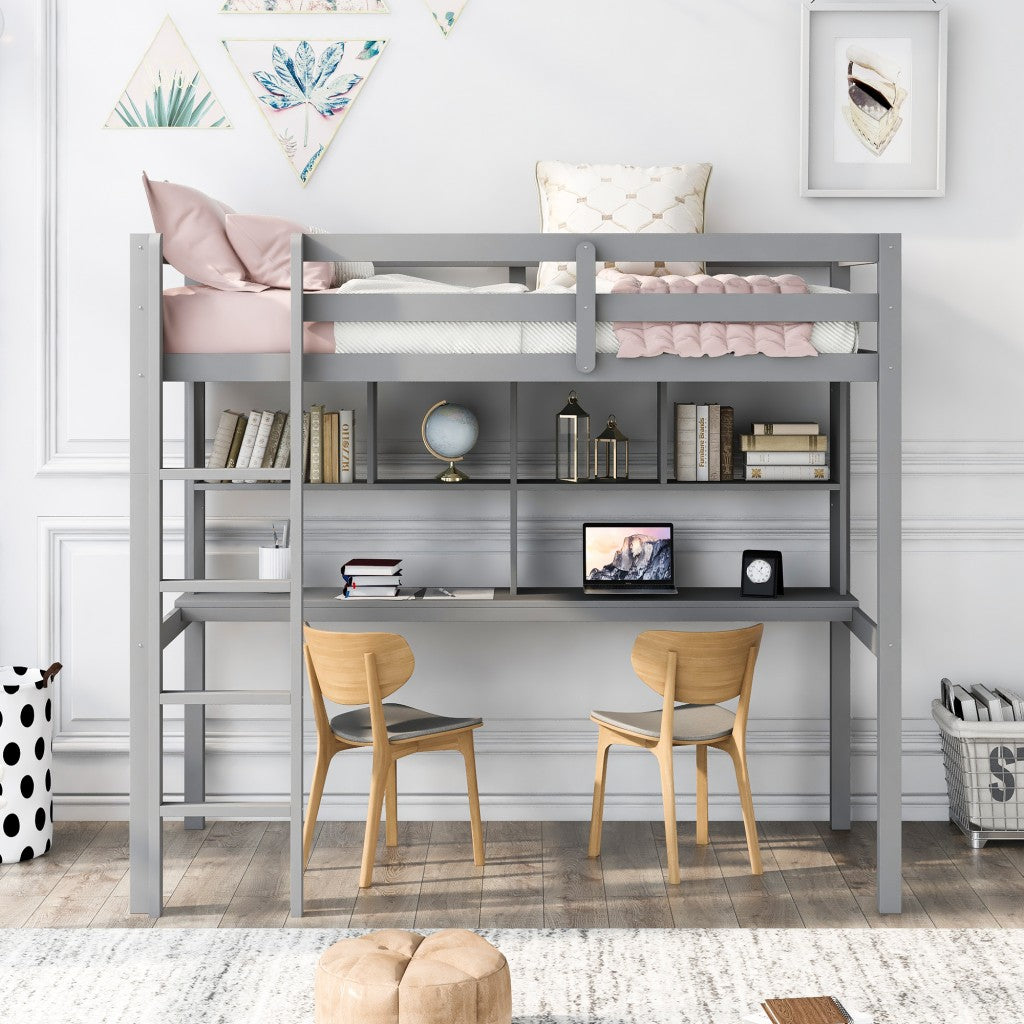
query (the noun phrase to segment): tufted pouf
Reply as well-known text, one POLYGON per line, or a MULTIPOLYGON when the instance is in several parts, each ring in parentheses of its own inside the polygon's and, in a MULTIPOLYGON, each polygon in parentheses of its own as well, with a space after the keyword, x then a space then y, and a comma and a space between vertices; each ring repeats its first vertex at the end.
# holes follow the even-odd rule
POLYGON ((511 986, 507 962, 501 952, 476 933, 455 929, 444 930, 425 937, 409 931, 393 929, 374 932, 362 937, 343 940, 328 948, 318 962, 315 985, 315 1024, 511 1024, 511 986))

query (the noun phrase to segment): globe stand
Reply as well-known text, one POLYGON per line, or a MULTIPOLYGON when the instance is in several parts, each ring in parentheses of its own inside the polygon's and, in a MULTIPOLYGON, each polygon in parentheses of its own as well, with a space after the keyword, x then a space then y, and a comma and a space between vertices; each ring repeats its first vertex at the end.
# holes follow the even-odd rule
POLYGON ((468 475, 455 466, 455 460, 449 460, 449 466, 435 477, 436 480, 447 483, 458 483, 466 481, 470 479, 468 475))

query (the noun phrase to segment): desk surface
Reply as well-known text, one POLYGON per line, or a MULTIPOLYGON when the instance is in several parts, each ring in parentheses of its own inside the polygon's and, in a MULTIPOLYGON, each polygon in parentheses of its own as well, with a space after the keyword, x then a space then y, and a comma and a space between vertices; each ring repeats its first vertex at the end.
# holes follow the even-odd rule
MULTIPOLYGON (((386 623, 391 622, 597 622, 638 621, 643 623, 785 621, 850 621, 860 602, 852 595, 841 595, 827 588, 788 588, 785 595, 774 599, 741 597, 737 588, 682 588, 676 596, 643 595, 598 597, 584 596, 579 589, 520 589, 514 597, 505 589, 496 589, 493 600, 435 599, 431 600, 337 599, 338 588, 307 588, 304 597, 304 616, 312 622, 386 623)), ((214 593, 184 594, 174 603, 186 621, 287 621, 289 593, 214 593)))

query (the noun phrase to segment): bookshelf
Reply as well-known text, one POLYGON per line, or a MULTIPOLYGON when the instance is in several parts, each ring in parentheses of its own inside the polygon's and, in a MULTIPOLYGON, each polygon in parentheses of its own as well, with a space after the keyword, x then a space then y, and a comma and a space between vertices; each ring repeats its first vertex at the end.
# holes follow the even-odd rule
POLYGON ((166 355, 162 352, 161 304, 163 268, 160 235, 133 235, 132 240, 132 650, 131 909, 158 917, 162 911, 162 821, 171 816, 197 827, 207 815, 280 816, 291 822, 291 913, 303 913, 301 834, 304 809, 302 620, 381 625, 405 622, 609 622, 794 621, 821 622, 829 628, 830 755, 830 819, 833 829, 850 827, 850 638, 858 639, 876 658, 878 709, 878 907, 882 913, 899 913, 901 900, 900 649, 900 244, 899 235, 513 236, 294 236, 292 342, 290 354, 166 355), (827 496, 829 585, 821 588, 793 588, 774 601, 741 598, 737 588, 684 588, 676 598, 585 598, 576 590, 520 587, 517 539, 521 495, 577 491, 587 518, 600 516, 602 499, 612 493, 725 493, 742 502, 758 502, 757 491, 827 496), (320 492, 443 492, 504 494, 509 524, 508 579, 493 601, 339 602, 331 591, 303 585, 304 505, 320 492), (831 480, 679 483, 670 478, 672 426, 668 387, 672 384, 797 384, 827 389, 831 480), (291 760, 287 800, 255 805, 210 802, 205 789, 205 707, 232 702, 233 693, 207 689, 204 664, 207 622, 288 622, 291 672, 287 690, 239 692, 241 702, 289 705, 291 760), (301 472, 301 431, 292 431, 292 470, 234 472, 255 483, 224 483, 232 471, 204 470, 207 385, 238 382, 286 383, 292 424, 300 422, 308 384, 346 382, 366 387, 366 476, 351 484, 305 484, 301 472), (556 383, 567 388, 602 382, 652 390, 657 424, 656 467, 650 478, 574 484, 519 474, 519 388, 556 383), (509 468, 507 477, 449 485, 428 478, 379 479, 380 385, 440 381, 500 384, 508 387, 509 468), (741 320, 858 320, 877 324, 877 350, 813 358, 619 359, 593 353, 594 320, 701 319, 741 320), (577 348, 573 355, 303 355, 302 321, 321 320, 576 320, 577 348), (575 259, 581 272, 576 296, 373 296, 301 295, 302 261, 357 258, 387 266, 466 265, 509 267, 510 274, 544 259, 575 259), (849 289, 851 265, 874 264, 877 286, 869 293, 798 296, 728 296, 712 307, 703 296, 599 296, 593 293, 593 263, 599 259, 713 260, 729 265, 824 267, 832 285, 849 289), (206 494, 227 491, 285 493, 292 527, 291 581, 218 581, 205 578, 206 494), (867 616, 850 590, 850 388, 862 382, 877 388, 877 623, 867 616), (185 493, 185 579, 163 579, 163 484, 181 480, 185 493), (163 799, 163 706, 184 704, 185 779, 182 804, 163 799), (185 465, 180 469, 161 468, 164 384, 184 383, 185 465), (163 690, 163 651, 180 637, 184 645, 185 691, 163 690), (169 612, 162 605, 168 593, 180 594, 169 612))

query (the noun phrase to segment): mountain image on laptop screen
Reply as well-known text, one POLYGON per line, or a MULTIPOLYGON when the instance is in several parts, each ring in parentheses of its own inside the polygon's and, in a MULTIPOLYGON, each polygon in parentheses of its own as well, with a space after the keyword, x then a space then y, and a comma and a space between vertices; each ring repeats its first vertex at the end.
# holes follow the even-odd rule
POLYGON ((589 526, 586 531, 586 578, 588 582, 645 581, 671 584, 673 577, 671 528, 667 527, 613 526, 589 526))

